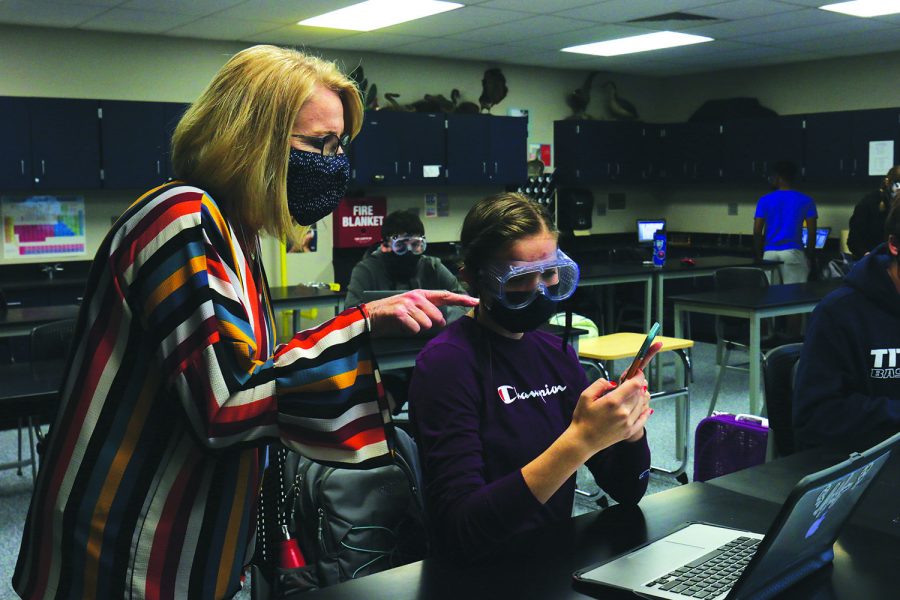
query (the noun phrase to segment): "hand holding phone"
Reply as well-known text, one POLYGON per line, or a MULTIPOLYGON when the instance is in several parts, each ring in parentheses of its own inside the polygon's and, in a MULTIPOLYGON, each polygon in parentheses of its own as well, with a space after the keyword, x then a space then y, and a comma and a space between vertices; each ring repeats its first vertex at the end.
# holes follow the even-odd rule
POLYGON ((623 382, 635 376, 649 352, 654 340, 660 329, 660 323, 654 323, 628 369, 622 379, 623 382))

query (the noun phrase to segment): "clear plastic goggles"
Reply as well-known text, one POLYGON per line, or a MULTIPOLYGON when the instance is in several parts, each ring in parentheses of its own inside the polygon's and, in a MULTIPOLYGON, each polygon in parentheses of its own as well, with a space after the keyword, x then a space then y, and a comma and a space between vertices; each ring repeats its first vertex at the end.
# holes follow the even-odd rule
POLYGON ((900 181, 896 181, 891 184, 891 192, 895 194, 899 191, 900 191, 900 181))
POLYGON ((396 255, 403 255, 409 252, 415 255, 420 255, 424 253, 427 246, 427 242, 425 236, 392 236, 386 241, 396 255))
POLYGON ((487 291, 497 298, 503 305, 511 309, 517 309, 527 307, 539 293, 554 301, 561 301, 571 297, 577 287, 580 275, 578 265, 562 251, 557 249, 556 256, 549 260, 528 263, 496 265, 485 269, 482 279, 487 291))

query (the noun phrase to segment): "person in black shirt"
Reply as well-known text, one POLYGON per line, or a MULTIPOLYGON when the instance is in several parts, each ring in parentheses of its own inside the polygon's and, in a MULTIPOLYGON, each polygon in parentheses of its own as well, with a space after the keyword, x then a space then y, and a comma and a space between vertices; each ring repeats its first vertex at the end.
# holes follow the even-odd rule
POLYGON ((900 164, 891 168, 883 180, 879 190, 871 192, 862 198, 855 207, 849 222, 849 232, 847 245, 855 261, 860 259, 878 245, 884 241, 884 229, 887 212, 893 198, 900 192, 900 164))

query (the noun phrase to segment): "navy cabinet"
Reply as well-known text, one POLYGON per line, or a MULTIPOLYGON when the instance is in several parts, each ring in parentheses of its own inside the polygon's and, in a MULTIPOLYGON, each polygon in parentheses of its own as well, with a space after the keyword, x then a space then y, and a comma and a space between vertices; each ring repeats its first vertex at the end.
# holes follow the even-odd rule
POLYGON ((504 117, 485 115, 448 114, 446 134, 447 172, 446 182, 453 184, 519 184, 527 180, 527 117, 504 117))
POLYGON ((29 189, 33 187, 32 160, 30 147, 28 99, 15 97, 0 97, 0 191, 29 189))
POLYGON ((31 98, 29 102, 31 154, 33 168, 34 188, 43 190, 64 189, 95 189, 101 187, 100 171, 99 100, 89 100, 31 98))
POLYGON ((440 113, 418 113, 394 111, 366 112, 361 132, 352 143, 350 154, 353 180, 360 184, 375 184, 398 185, 423 183, 443 177, 445 170, 444 127, 444 115, 440 113))
POLYGON ((715 123, 678 123, 664 125, 660 136, 664 166, 661 179, 672 182, 703 182, 720 180, 721 174, 721 148, 722 140, 720 124, 715 123))
POLYGON ((187 105, 178 103, 122 101, 101 101, 101 127, 102 159, 104 188, 146 188, 161 184, 173 177, 170 156, 171 135, 177 122, 187 105))
POLYGON ((567 120, 554 122, 554 142, 556 146, 555 163, 559 181, 565 184, 592 184, 610 182, 632 182, 649 180, 659 177, 663 170, 659 149, 661 130, 659 125, 624 122, 578 120, 567 120))
POLYGON ((898 158, 897 146, 900 142, 900 109, 878 109, 872 110, 813 114, 805 117, 805 146, 806 150, 804 176, 807 181, 830 182, 842 182, 865 181, 873 177, 880 177, 885 174, 872 176, 868 175, 869 142, 893 140, 895 147, 892 164, 897 164, 898 158))
POLYGON ((94 189, 100 187, 100 156, 98 100, 85 100, 0 97, 0 189, 19 190, 94 189))
POLYGON ((729 121, 722 124, 722 178, 729 181, 765 181, 771 173, 774 163, 783 160, 791 161, 800 169, 803 159, 803 143, 804 139, 803 120, 800 116, 779 116, 766 118, 744 119, 729 121))

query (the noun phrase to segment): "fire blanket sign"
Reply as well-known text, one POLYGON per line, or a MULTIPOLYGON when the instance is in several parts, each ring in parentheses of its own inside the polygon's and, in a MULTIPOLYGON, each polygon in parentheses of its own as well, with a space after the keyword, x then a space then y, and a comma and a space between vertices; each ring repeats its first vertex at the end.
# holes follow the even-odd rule
POLYGON ((366 198, 343 198, 333 214, 334 236, 334 246, 340 248, 365 247, 377 242, 381 239, 381 228, 386 212, 386 197, 370 197, 366 198))

